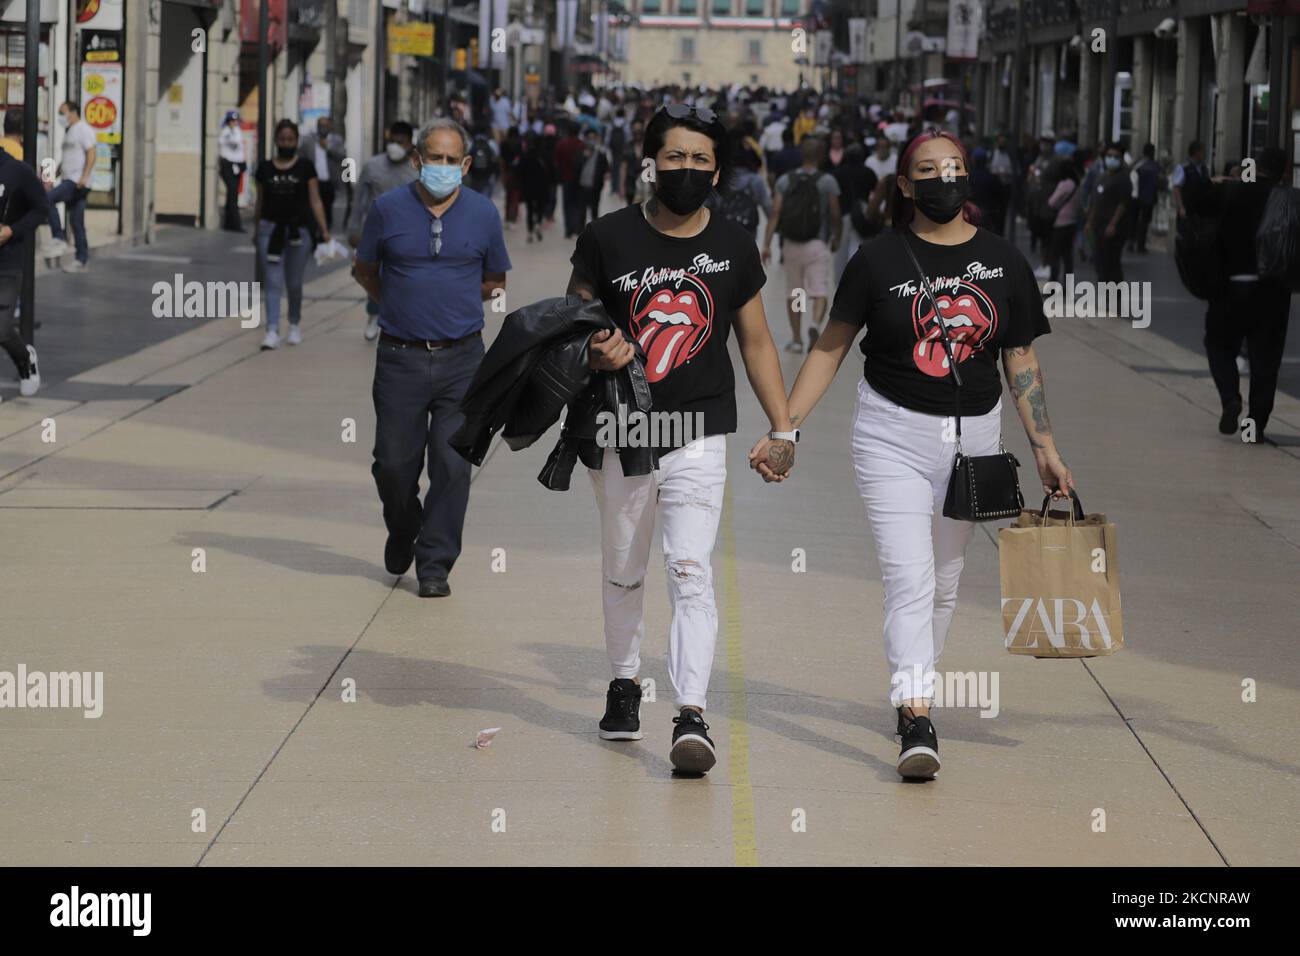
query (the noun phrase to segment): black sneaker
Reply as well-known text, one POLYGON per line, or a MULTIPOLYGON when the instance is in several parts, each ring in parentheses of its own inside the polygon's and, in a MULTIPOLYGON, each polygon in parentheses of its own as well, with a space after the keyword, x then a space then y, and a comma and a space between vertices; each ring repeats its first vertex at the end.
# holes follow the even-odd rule
POLYGON ((413 562, 415 551, 415 536, 389 534, 386 542, 384 554, 385 569, 391 574, 400 576, 408 570, 413 562))
POLYGON ((643 735, 640 730, 639 709, 642 696, 641 686, 631 679, 615 679, 610 682, 607 692, 607 704, 605 714, 599 724, 599 738, 607 740, 641 740, 643 735))
POLYGON ((898 732, 901 738, 901 747, 897 767, 899 773, 905 779, 932 779, 940 768, 937 735, 929 718, 924 716, 909 717, 904 715, 903 708, 899 708, 898 732))
POLYGON ((713 743, 707 733, 709 728, 698 711, 685 707, 677 717, 673 718, 673 723, 677 725, 674 731, 670 759, 675 769, 681 772, 699 774, 707 773, 716 763, 716 755, 713 743))
POLYGON ((422 598, 436 598, 449 596, 451 592, 447 579, 427 579, 419 582, 418 587, 418 595, 422 598))
POLYGON ((1224 435, 1232 435, 1237 432, 1239 418, 1242 410, 1242 401, 1238 399, 1224 407, 1218 426, 1219 432, 1224 435))

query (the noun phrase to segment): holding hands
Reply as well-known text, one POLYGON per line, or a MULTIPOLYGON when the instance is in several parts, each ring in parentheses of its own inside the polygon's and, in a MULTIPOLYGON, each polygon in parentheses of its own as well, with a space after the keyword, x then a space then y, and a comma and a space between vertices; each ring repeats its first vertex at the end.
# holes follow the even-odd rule
POLYGON ((749 454, 750 467, 763 477, 765 482, 783 482, 788 476, 794 464, 795 446, 793 442, 783 439, 773 439, 765 435, 754 445, 749 454))

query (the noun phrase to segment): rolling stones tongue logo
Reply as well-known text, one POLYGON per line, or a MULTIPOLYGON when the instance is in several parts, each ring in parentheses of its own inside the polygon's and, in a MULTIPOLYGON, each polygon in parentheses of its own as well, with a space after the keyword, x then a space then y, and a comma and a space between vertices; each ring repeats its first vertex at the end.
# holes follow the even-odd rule
MULTIPOLYGON (((960 364, 982 349, 986 341, 997 332, 997 314, 993 303, 983 291, 969 282, 961 282, 954 293, 938 294, 938 304, 943 314, 955 360, 960 364)), ((929 297, 922 292, 913 298, 913 320, 918 342, 912 353, 914 361, 919 370, 934 378, 948 375, 949 362, 941 339, 941 333, 929 297), (925 314, 918 314, 923 307, 925 314)))
POLYGON ((662 380, 674 369, 684 364, 697 354, 707 341, 712 331, 713 305, 709 289, 694 276, 686 275, 680 281, 656 288, 651 283, 638 289, 631 302, 631 328, 633 335, 647 356, 646 373, 648 381, 653 383, 662 380))

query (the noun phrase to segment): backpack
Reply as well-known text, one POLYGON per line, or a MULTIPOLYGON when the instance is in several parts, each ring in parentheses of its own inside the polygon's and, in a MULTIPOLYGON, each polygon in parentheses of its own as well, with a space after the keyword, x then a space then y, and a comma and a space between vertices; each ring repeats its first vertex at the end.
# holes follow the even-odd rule
POLYGON ((808 172, 801 171, 792 173, 787 190, 784 195, 777 230, 784 239, 795 242, 805 242, 819 238, 821 229, 821 199, 818 183, 822 173, 818 171, 808 172))
POLYGON ((1286 286, 1293 292, 1300 291, 1300 191, 1282 184, 1271 190, 1256 236, 1257 271, 1261 278, 1275 281, 1286 286))
POLYGON ((757 204, 748 189, 734 188, 727 191, 723 203, 722 210, 724 218, 738 225, 751 234, 756 232, 759 221, 759 213, 757 204))
POLYGON ((1179 220, 1175 240, 1175 262, 1181 281, 1190 294, 1199 299, 1208 300, 1224 295, 1230 286, 1219 242, 1219 224, 1216 218, 1189 213, 1189 215, 1179 220))
POLYGON ((492 170, 492 154, 491 145, 485 137, 479 136, 474 138, 471 149, 472 157, 471 173, 478 175, 488 175, 492 170))

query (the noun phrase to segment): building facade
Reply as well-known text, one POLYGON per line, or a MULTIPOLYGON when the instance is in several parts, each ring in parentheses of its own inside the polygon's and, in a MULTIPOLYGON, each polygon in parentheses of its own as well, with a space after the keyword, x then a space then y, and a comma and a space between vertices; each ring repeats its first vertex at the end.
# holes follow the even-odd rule
MULTIPOLYGON (((150 242, 159 223, 178 223, 207 228, 219 227, 222 192, 218 173, 217 136, 226 111, 240 111, 249 158, 257 156, 256 125, 261 87, 257 71, 258 0, 42 0, 39 90, 34 104, 25 104, 23 85, 25 0, 0 0, 0 62, 4 110, 36 110, 39 158, 58 156, 64 131, 54 122, 60 102, 75 100, 99 140, 86 217, 92 245, 107 241, 150 242)), ((310 124, 320 115, 331 113, 351 156, 365 157, 375 150, 376 136, 366 123, 376 86, 374 27, 382 0, 269 0, 270 67, 265 85, 269 126, 284 117, 310 124)))
POLYGON ((792 31, 800 26, 801 0, 635 0, 630 6, 636 21, 627 31, 625 62, 618 64, 622 82, 642 87, 675 84, 718 88, 735 83, 791 90, 798 87, 802 78, 811 77, 812 37, 797 43, 792 31))

